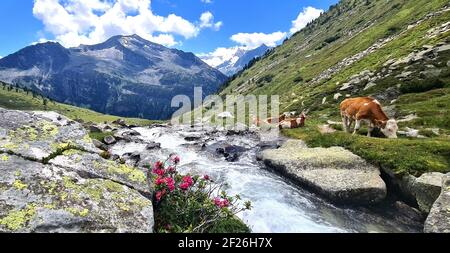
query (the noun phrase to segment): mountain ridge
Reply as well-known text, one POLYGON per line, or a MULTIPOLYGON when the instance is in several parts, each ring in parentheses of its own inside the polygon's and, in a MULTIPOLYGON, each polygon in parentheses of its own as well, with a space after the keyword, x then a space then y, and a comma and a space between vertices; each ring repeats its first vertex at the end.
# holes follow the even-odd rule
POLYGON ((88 108, 104 113, 127 117, 139 117, 151 119, 168 119, 175 110, 170 105, 171 98, 178 94, 183 94, 193 97, 194 86, 201 86, 205 95, 214 94, 227 77, 217 70, 209 66, 192 53, 188 53, 175 49, 170 49, 158 44, 150 42, 136 35, 129 36, 115 36, 102 43, 94 45, 80 45, 79 47, 65 48, 58 43, 48 42, 29 46, 15 53, 0 59, 0 80, 29 88, 44 94, 57 101, 88 108))

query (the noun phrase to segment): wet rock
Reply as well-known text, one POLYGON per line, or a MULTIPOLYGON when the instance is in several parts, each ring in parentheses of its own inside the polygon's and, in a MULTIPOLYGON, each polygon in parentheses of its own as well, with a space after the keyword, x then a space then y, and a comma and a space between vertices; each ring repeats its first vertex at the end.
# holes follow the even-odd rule
POLYGON ((146 150, 150 150, 159 149, 161 148, 161 143, 157 143, 152 141, 153 142, 148 143, 146 147, 146 150))
POLYGON ((69 147, 96 153, 100 153, 102 151, 95 147, 87 132, 80 123, 71 121, 65 117, 55 113, 37 112, 28 112, 9 110, 0 108, 0 152, 7 153, 13 153, 31 159, 41 161, 45 159, 60 150, 69 148, 69 147), (63 119, 57 121, 57 116, 63 119))
POLYGON ((237 135, 238 136, 242 136, 250 133, 249 132, 246 128, 243 130, 235 130, 237 129, 228 130, 226 134, 228 136, 233 136, 237 135))
POLYGON ((422 211, 426 213, 430 212, 432 206, 441 193, 441 189, 442 183, 444 176, 445 175, 441 173, 434 172, 430 173, 426 173, 421 176, 415 180, 414 187, 413 191, 420 209, 422 211))
POLYGON ((238 161, 242 153, 246 152, 248 149, 244 147, 235 145, 231 145, 226 143, 222 143, 220 142, 212 145, 206 146, 206 151, 214 151, 211 153, 225 157, 226 161, 233 162, 238 161))
POLYGON ((112 145, 116 143, 118 141, 112 136, 108 136, 104 137, 104 140, 103 140, 105 144, 110 145, 112 145))
POLYGON ((141 159, 141 154, 139 152, 135 152, 133 153, 127 153, 122 156, 122 159, 129 165, 133 167, 134 167, 138 164, 141 159))
POLYGON ((190 142, 194 141, 197 141, 202 139, 204 135, 202 133, 196 132, 182 132, 184 133, 179 133, 185 138, 183 139, 190 142))
POLYGON ((280 148, 275 150, 266 150, 262 152, 263 160, 266 165, 291 179, 300 185, 307 186, 333 201, 341 203, 348 203, 365 205, 379 202, 385 198, 386 194, 386 186, 384 182, 381 178, 379 169, 369 164, 361 158, 346 150, 340 147, 326 148, 305 148, 303 141, 290 140, 280 148))
POLYGON ((108 149, 108 147, 103 143, 95 139, 93 139, 92 142, 94 145, 96 147, 102 150, 107 151, 108 149))
POLYGON ((36 162, 29 161, 9 154, 7 159, 0 160, 0 226, 0 232, 27 233, 152 233, 154 224, 152 202, 134 190, 128 187, 109 180, 99 179, 82 178, 76 173, 68 169, 52 165, 46 165, 36 162))
POLYGON ((425 225, 424 232, 429 233, 450 233, 450 173, 443 178, 441 194, 433 205, 429 215, 426 220, 425 225))
POLYGON ((233 154, 225 154, 226 158, 226 161, 231 162, 235 162, 239 160, 239 155, 235 153, 233 154))
POLYGON ((424 215, 418 210, 400 201, 396 201, 394 205, 396 209, 400 214, 408 219, 415 221, 422 221, 422 223, 424 219, 424 215))

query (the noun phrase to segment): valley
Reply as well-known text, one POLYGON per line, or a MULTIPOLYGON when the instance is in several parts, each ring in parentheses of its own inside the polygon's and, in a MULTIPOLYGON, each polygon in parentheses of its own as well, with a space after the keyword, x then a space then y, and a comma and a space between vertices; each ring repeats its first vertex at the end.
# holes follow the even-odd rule
POLYGON ((40 43, 25 48, 0 60, 0 171, 0 223, 0 232, 196 232, 203 227, 207 232, 303 233, 307 232, 356 233, 450 233, 449 199, 450 171, 450 6, 446 0, 341 0, 297 32, 288 37, 278 47, 270 48, 264 44, 251 50, 237 49, 228 60, 209 66, 210 55, 198 56, 148 41, 137 35, 112 37, 103 43, 67 48, 55 42, 40 43), (170 106, 173 96, 183 94, 192 99, 194 87, 202 87, 204 94, 224 98, 228 95, 278 95, 280 99, 280 114, 298 115, 305 112, 304 125, 281 130, 281 135, 269 141, 262 137, 263 131, 256 122, 263 122, 266 117, 252 114, 249 109, 224 111, 223 104, 203 106, 193 109, 204 114, 197 119, 191 111, 187 125, 176 125, 167 121, 177 109, 170 106), (399 129, 397 139, 388 139, 378 130, 375 137, 366 137, 368 129, 364 126, 352 135, 343 131, 339 106, 345 98, 373 96, 390 119, 396 119, 399 129), (175 225, 169 221, 179 203, 191 203, 181 215, 201 217, 199 224, 182 224, 182 216, 175 225), (243 128, 224 126, 217 118, 235 119, 242 115, 248 122, 243 128), (222 218, 204 218, 206 210, 218 212, 222 218), (197 191, 208 186, 213 188, 206 197, 197 191), (240 205, 246 207, 237 213, 227 210, 240 205), (189 214, 197 205, 203 211, 189 214), (207 116, 216 110, 223 116, 207 116))

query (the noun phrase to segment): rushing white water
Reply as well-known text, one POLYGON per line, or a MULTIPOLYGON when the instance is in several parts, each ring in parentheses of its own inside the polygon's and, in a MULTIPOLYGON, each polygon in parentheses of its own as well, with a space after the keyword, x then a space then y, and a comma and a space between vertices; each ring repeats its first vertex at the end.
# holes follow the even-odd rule
POLYGON ((227 136, 218 134, 208 137, 209 132, 176 131, 170 128, 158 127, 156 128, 135 128, 134 130, 140 133, 141 143, 136 142, 116 144, 111 151, 115 154, 119 155, 135 152, 150 152, 145 150, 146 142, 156 142, 161 143, 161 150, 151 152, 159 159, 165 159, 171 153, 178 153, 182 160, 180 166, 181 172, 202 175, 208 175, 216 181, 227 183, 226 191, 231 195, 239 194, 244 201, 251 200, 253 209, 239 214, 240 218, 250 226, 253 232, 265 233, 272 232, 302 232, 323 233, 336 232, 340 233, 353 232, 408 232, 409 228, 405 228, 392 221, 364 211, 336 207, 317 196, 291 184, 283 178, 263 168, 256 160, 257 145, 259 141, 251 136, 227 136), (202 139, 207 147, 225 143, 242 147, 247 149, 237 162, 227 162, 225 158, 203 149, 184 139, 187 135, 202 139))

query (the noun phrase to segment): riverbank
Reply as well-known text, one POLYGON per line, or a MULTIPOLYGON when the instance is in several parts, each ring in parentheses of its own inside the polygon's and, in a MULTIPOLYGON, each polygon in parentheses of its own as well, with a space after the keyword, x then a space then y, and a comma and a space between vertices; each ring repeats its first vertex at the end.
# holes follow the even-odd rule
POLYGON ((2 110, 1 125, 0 150, 1 154, 0 169, 4 172, 0 177, 1 197, 7 201, 1 207, 0 230, 9 232, 154 232, 154 218, 152 196, 152 186, 145 181, 149 165, 176 153, 181 155, 180 173, 195 175, 209 175, 216 183, 225 185, 224 189, 231 195, 240 195, 241 200, 252 202, 252 210, 240 213, 238 217, 254 232, 363 232, 422 232, 423 222, 415 219, 404 204, 393 201, 370 206, 337 205, 277 174, 265 169, 257 160, 258 153, 268 149, 275 149, 281 145, 283 140, 272 142, 262 142, 257 132, 241 131, 229 131, 197 127, 174 127, 166 125, 155 125, 148 127, 135 127, 108 122, 99 124, 81 124, 57 114, 48 112, 26 112, 2 110), (87 129, 105 135, 97 140, 89 138, 87 129))

